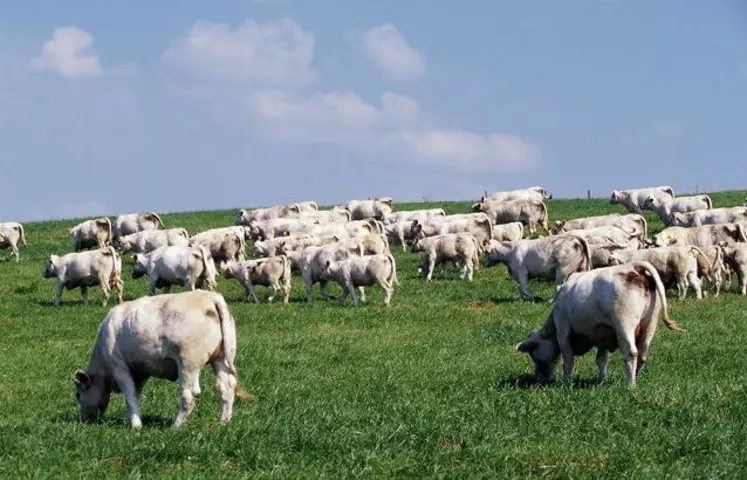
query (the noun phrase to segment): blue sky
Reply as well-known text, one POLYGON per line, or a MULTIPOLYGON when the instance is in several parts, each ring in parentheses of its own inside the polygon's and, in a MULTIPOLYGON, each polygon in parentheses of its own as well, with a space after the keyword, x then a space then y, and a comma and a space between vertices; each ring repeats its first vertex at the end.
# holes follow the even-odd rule
POLYGON ((612 189, 667 184, 682 192, 747 187, 747 4, 741 1, 621 0, 513 1, 449 0, 294 0, 63 2, 26 0, 0 5, 0 161, 4 179, 0 194, 0 220, 29 220, 114 214, 139 210, 176 211, 256 206, 311 199, 327 205, 384 194, 400 200, 476 198, 483 192, 541 184, 560 197, 608 194, 612 189))

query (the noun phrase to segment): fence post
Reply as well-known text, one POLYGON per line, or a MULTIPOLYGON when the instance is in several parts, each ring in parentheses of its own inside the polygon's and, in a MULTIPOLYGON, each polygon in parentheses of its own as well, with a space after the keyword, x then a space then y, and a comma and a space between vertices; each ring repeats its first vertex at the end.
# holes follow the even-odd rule
POLYGON ((589 189, 587 189, 587 199, 591 199, 591 193, 589 189))

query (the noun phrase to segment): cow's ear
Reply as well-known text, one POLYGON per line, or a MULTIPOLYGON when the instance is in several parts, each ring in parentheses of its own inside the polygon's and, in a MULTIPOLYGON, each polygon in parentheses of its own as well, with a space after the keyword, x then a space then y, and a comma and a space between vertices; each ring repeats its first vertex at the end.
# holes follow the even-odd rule
POLYGON ((326 267, 329 268, 331 264, 331 261, 327 260, 325 264, 326 267))
POLYGON ((676 239, 670 239, 669 242, 669 246, 673 246, 676 245, 677 242, 676 239))
POLYGON ((533 337, 516 345, 515 348, 518 351, 528 353, 535 349, 537 345, 537 340, 533 337))
POLYGON ((78 368, 74 373, 73 379, 75 384, 82 389, 87 389, 91 384, 91 379, 89 375, 84 371, 78 368))

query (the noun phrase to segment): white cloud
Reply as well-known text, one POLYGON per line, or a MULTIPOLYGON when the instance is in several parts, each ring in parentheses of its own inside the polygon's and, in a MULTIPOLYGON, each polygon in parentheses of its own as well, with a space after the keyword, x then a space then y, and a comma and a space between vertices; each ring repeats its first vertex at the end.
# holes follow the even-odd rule
POLYGON ((66 78, 73 78, 96 77, 101 76, 103 72, 98 56, 89 52, 90 48, 94 41, 92 36, 84 30, 73 26, 56 28, 53 32, 52 39, 46 42, 42 48, 42 53, 40 57, 32 60, 31 67, 38 70, 51 70, 66 78))
POLYGON ((432 160, 443 165, 474 171, 489 171, 503 169, 524 169, 534 166, 539 160, 539 149, 530 142, 515 136, 498 133, 483 135, 457 130, 429 130, 419 133, 405 133, 403 137, 407 145, 414 153, 423 158, 432 160))
POLYGON ((354 93, 335 91, 327 93, 318 92, 307 98, 291 93, 279 91, 260 91, 251 96, 250 108, 258 125, 273 139, 284 141, 298 141, 360 147, 390 144, 398 139, 400 129, 414 125, 418 118, 418 104, 408 97, 389 92, 382 94, 380 98, 381 106, 377 107, 365 101, 354 93))
POLYGON ((294 20, 283 19, 279 21, 262 24, 249 20, 234 30, 228 24, 205 21, 196 22, 186 36, 173 42, 163 56, 164 62, 196 78, 240 83, 268 87, 296 85, 312 82, 316 79, 316 73, 311 67, 315 42, 313 35, 304 31, 294 20))
POLYGON ((383 72, 390 79, 398 81, 406 81, 425 74, 427 69, 426 59, 424 55, 410 46, 400 32, 392 24, 387 24, 370 29, 361 36, 361 43, 365 53, 383 72))

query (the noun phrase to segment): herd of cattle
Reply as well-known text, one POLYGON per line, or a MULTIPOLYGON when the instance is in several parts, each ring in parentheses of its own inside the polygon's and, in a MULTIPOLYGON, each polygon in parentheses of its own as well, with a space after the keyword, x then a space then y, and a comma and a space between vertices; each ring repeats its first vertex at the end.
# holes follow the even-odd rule
MULTIPOLYGON (((437 267, 454 264, 469 282, 478 266, 506 265, 523 299, 535 299, 527 284, 532 277, 548 280, 556 286, 552 311, 544 325, 515 348, 532 356, 536 377, 549 378, 562 355, 565 380, 571 379, 574 358, 596 347, 600 379, 606 376, 608 355, 619 348, 625 359, 627 382, 632 389, 646 359, 661 311, 669 329, 682 330, 668 315, 665 287, 675 286, 681 299, 692 289, 699 300, 704 297, 703 282, 707 281, 714 296, 731 285, 733 272, 738 276, 740 293, 747 294, 747 199, 742 207, 714 208, 708 195, 677 197, 669 186, 612 192, 610 203, 623 205, 628 212, 549 223, 546 201, 553 196, 541 186, 496 193, 473 204, 471 213, 446 215, 442 209, 393 211, 393 199, 355 200, 323 212, 312 201, 238 212, 235 224, 190 235, 184 228, 166 228, 156 213, 126 214, 112 221, 105 217, 85 221, 69 230, 73 252, 47 258, 42 276, 57 279, 56 306, 64 289, 79 288, 85 304, 89 287, 100 286, 105 306, 113 289, 120 305, 112 309, 100 327, 88 371, 77 370, 75 377, 82 418, 101 416, 112 391, 123 391, 133 427, 140 426, 138 399, 142 384, 149 376, 179 380, 183 398, 175 426, 183 425, 199 392, 199 369, 208 362, 214 366, 223 403, 222 420, 230 419, 234 395, 249 396, 239 386, 233 363, 236 347, 234 322, 220 294, 195 289, 215 290, 217 275, 236 280, 245 288, 246 298, 259 302, 254 286, 270 287, 270 303, 279 293, 287 304, 291 291, 291 275, 298 273, 305 283, 307 303, 312 301, 312 286, 319 282, 322 295, 329 298, 328 284, 335 281, 343 289, 339 300, 365 301, 365 287, 379 285, 384 291, 384 304, 389 307, 397 280, 397 264, 390 250, 390 242, 422 255, 419 274, 429 281, 437 267), (131 254, 132 278, 149 277, 149 296, 123 303, 122 254, 131 254), (667 228, 650 237, 642 210, 655 211, 667 228), (184 285, 186 293, 170 294, 171 285, 184 285), (126 329, 138 338, 123 338, 121 329, 126 329), (183 333, 198 332, 200 342, 183 333), (247 245, 250 241, 253 258, 247 259, 247 245), (160 287, 167 295, 153 296, 160 287)), ((22 224, 1 223, 0 248, 7 247, 17 262, 26 240, 22 224)))

